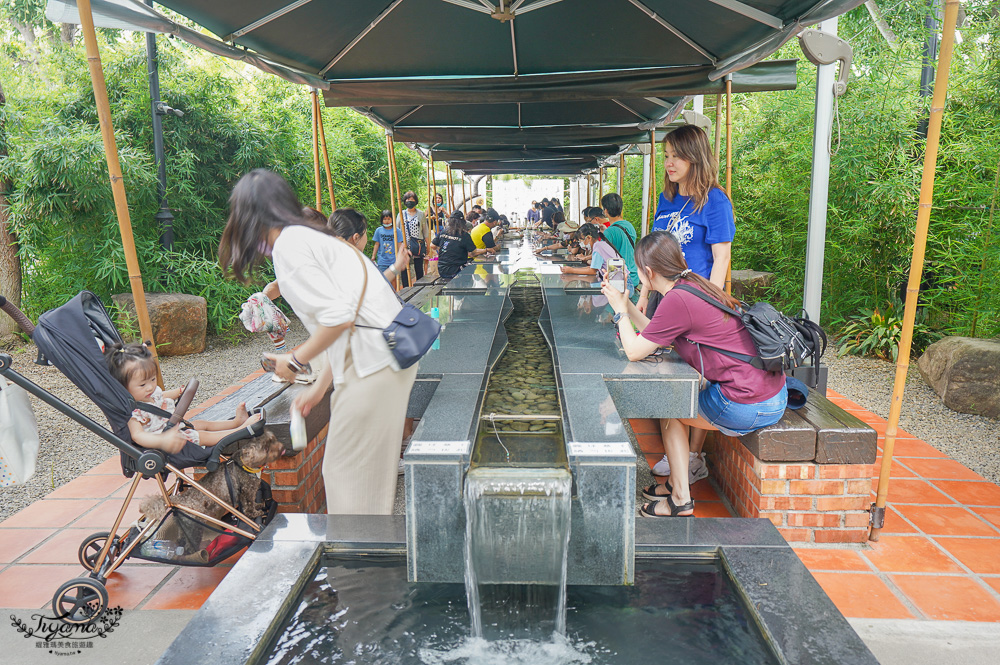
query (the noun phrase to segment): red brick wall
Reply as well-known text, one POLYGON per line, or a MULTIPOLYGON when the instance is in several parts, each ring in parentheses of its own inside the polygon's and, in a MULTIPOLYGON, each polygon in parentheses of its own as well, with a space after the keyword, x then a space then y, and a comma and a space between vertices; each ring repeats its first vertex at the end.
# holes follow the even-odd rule
POLYGON ((273 496, 279 505, 278 512, 313 513, 326 513, 325 492, 322 474, 322 463, 328 426, 325 426, 313 440, 303 450, 292 456, 287 456, 269 464, 261 476, 271 485, 273 496))
POLYGON ((716 433, 714 474, 727 499, 740 517, 758 517, 770 519, 787 541, 825 543, 862 542, 867 541, 871 486, 874 468, 872 464, 838 464, 822 465, 811 462, 787 463, 761 462, 736 439, 716 433))

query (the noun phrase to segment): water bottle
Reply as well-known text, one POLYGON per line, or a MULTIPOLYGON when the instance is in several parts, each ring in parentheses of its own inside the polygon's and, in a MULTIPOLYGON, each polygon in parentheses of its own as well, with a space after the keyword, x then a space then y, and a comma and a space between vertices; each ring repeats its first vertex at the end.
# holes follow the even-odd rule
POLYGON ((175 548, 173 542, 166 540, 153 540, 148 543, 150 548, 154 554, 162 558, 172 558, 175 554, 175 548))
MULTIPOLYGON (((440 317, 440 311, 438 307, 432 307, 430 310, 430 317, 435 320, 438 321, 440 317)), ((440 334, 433 342, 431 348, 433 350, 440 350, 440 334)), ((443 325, 442 330, 443 332, 443 325)))

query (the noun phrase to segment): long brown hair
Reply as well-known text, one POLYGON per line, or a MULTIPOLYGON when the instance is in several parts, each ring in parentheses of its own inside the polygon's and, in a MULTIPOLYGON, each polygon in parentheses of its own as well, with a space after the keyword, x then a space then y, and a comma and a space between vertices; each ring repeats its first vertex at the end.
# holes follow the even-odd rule
POLYGON ((332 232, 322 223, 308 219, 303 215, 303 207, 291 187, 280 175, 265 169, 256 169, 242 176, 234 188, 229 199, 230 213, 219 244, 219 262, 225 274, 245 283, 249 282, 255 268, 261 264, 266 257, 264 250, 270 230, 296 225, 306 226, 332 236, 332 232))
MULTIPOLYGON (((695 205, 694 210, 696 212, 702 209, 708 200, 709 192, 714 188, 718 188, 718 162, 710 147, 706 132, 695 125, 684 125, 667 134, 663 141, 664 154, 668 143, 680 158, 690 163, 690 168, 686 180, 686 186, 695 205)), ((663 192, 668 201, 673 201, 679 190, 679 183, 671 182, 665 170, 663 192)))
POLYGON ((648 267, 655 273, 675 282, 682 280, 695 284, 710 296, 731 308, 735 308, 740 304, 737 300, 726 294, 723 290, 700 275, 689 270, 679 243, 674 235, 666 231, 654 231, 639 240, 635 248, 635 261, 640 271, 648 267))

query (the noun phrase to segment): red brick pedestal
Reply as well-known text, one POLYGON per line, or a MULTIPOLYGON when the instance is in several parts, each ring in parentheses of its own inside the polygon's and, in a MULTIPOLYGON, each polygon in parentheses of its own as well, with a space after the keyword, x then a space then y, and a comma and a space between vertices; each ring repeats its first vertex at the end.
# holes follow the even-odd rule
POLYGON ((867 541, 873 470, 873 464, 818 464, 814 462, 761 462, 737 439, 716 433, 714 474, 723 492, 739 516, 769 518, 785 539, 792 542, 837 543, 867 541))
POLYGON ((309 513, 326 513, 325 489, 322 476, 322 463, 328 426, 324 426, 316 437, 311 440, 305 449, 292 456, 287 456, 269 464, 262 474, 262 478, 271 485, 273 497, 279 504, 278 512, 309 513))

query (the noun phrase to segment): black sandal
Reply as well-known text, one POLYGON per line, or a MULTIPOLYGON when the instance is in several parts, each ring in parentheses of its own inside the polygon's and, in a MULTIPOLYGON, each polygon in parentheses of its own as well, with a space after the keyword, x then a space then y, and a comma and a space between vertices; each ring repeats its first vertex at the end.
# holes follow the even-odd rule
POLYGON ((672 485, 667 481, 662 486, 666 488, 668 494, 657 494, 655 490, 662 485, 655 483, 642 490, 642 496, 649 501, 656 501, 661 500, 672 493, 672 485))
POLYGON ((640 507, 640 514, 645 517, 661 518, 668 517, 692 517, 695 505, 693 499, 686 503, 679 506, 673 503, 672 496, 669 495, 661 501, 655 501, 645 504, 640 507), (665 501, 670 511, 669 515, 660 515, 655 512, 656 504, 665 501), (685 515, 679 514, 690 510, 691 512, 685 515))

